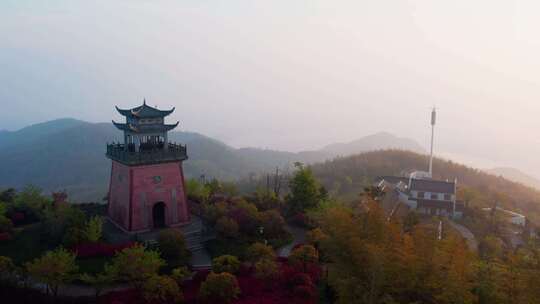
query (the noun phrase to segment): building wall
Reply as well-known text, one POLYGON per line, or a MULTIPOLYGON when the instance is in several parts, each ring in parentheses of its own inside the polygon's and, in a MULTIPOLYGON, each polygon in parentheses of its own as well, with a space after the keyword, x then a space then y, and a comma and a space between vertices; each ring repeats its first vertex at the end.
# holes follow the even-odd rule
POLYGON ((174 226, 183 224, 189 222, 189 217, 187 205, 183 172, 181 162, 176 162, 152 165, 138 166, 129 167, 113 162, 113 171, 111 175, 111 180, 110 201, 116 201, 115 206, 109 209, 111 218, 128 231, 141 231, 153 229, 153 206, 157 203, 162 201, 165 205, 165 224, 168 226, 174 226), (121 174, 126 174, 130 176, 130 183, 120 183, 116 181, 121 174), (123 210, 126 209, 128 214, 127 221, 123 218, 116 216, 119 209, 123 210), (127 190, 131 188, 131 192, 127 190))
MULTIPOLYGON (((446 200, 444 198, 445 193, 428 192, 424 192, 424 198, 427 199, 446 200), (431 198, 432 193, 436 195, 436 198, 431 198)), ((420 191, 412 190, 410 193, 411 197, 414 198, 418 198, 418 192, 420 191)), ((455 199, 455 195, 453 194, 447 193, 450 194, 450 199, 445 201, 454 201, 455 199)))
POLYGON ((112 161, 112 166, 110 180, 108 215, 114 222, 126 230, 129 230, 129 209, 131 172, 129 167, 115 161, 112 161))

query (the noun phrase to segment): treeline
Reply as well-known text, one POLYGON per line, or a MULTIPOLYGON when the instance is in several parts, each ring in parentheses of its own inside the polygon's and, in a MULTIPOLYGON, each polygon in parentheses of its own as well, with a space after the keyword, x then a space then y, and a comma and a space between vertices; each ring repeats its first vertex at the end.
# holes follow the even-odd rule
MULTIPOLYGON (((321 182, 333 195, 350 200, 358 196, 359 190, 373 183, 377 177, 387 175, 404 176, 413 171, 427 168, 428 160, 427 156, 412 152, 397 150, 381 150, 336 159, 313 165, 312 169, 314 173, 321 182)), ((433 165, 434 178, 444 180, 457 178, 459 193, 458 198, 467 201, 476 207, 491 207, 496 202, 505 208, 523 212, 535 223, 540 223, 540 192, 524 185, 517 183, 447 160, 435 158, 433 165)))
POLYGON ((364 303, 368 304, 415 303, 451 304, 476 303, 540 303, 540 295, 537 280, 540 275, 540 251, 538 245, 531 245, 515 251, 504 251, 499 239, 491 238, 484 240, 479 254, 470 251, 463 239, 451 233, 439 241, 435 228, 422 224, 401 222, 397 220, 389 221, 380 207, 373 199, 365 199, 351 207, 334 205, 319 211, 315 216, 317 227, 308 234, 308 241, 321 251, 321 258, 327 265, 327 282, 335 294, 336 303, 364 303))

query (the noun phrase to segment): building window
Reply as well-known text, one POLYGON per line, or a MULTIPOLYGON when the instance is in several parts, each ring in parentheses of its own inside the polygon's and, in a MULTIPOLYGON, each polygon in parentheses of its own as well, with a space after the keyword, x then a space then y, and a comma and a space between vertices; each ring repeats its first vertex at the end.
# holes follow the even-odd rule
POLYGON ((425 196, 425 192, 418 192, 417 196, 419 197, 417 198, 424 198, 425 196))
POLYGON ((438 198, 438 194, 434 193, 432 193, 430 197, 431 197, 432 200, 437 200, 438 198))
POLYGON ((444 194, 444 200, 448 200, 447 201, 451 200, 451 195, 449 194, 444 194))

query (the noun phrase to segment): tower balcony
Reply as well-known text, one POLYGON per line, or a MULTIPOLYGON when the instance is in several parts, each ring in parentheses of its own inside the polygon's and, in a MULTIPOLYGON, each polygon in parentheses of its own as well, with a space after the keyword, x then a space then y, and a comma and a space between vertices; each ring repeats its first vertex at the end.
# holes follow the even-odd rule
POLYGON ((142 165, 164 163, 169 162, 182 161, 187 159, 187 149, 185 145, 170 143, 166 145, 156 145, 155 148, 145 147, 139 151, 136 151, 129 145, 113 143, 111 144, 107 144, 107 149, 106 156, 111 159, 126 165, 142 165))

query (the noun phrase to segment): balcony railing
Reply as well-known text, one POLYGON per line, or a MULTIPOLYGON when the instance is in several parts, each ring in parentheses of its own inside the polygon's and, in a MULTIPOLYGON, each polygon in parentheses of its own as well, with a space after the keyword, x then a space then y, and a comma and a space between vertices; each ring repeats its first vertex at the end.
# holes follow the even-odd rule
POLYGON ((111 159, 127 165, 133 165, 152 164, 176 161, 181 161, 187 159, 187 149, 185 145, 170 143, 163 148, 149 149, 147 148, 143 151, 135 152, 130 149, 126 149, 125 144, 114 143, 110 144, 107 144, 107 149, 106 156, 111 159))

